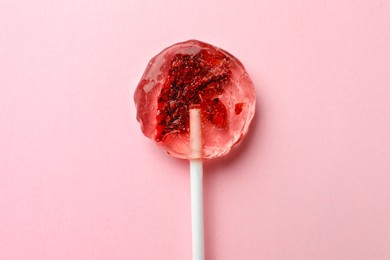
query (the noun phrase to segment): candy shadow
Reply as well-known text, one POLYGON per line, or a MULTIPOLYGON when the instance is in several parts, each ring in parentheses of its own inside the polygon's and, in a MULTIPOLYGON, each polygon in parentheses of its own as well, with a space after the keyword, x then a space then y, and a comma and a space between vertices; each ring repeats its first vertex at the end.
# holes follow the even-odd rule
POLYGON ((262 103, 259 97, 257 97, 257 101, 255 115, 252 121, 248 132, 242 142, 232 149, 227 155, 220 158, 207 161, 204 164, 204 218, 205 240, 205 259, 212 260, 219 258, 215 249, 218 238, 214 231, 216 226, 218 226, 218 219, 221 217, 215 208, 217 202, 216 199, 215 188, 218 183, 219 175, 232 174, 245 174, 245 172, 230 172, 225 170, 233 165, 240 164, 240 158, 241 158, 247 155, 251 152, 255 152, 255 150, 248 148, 259 143, 253 141, 261 137, 261 132, 259 126, 261 124, 263 117, 262 103))
POLYGON ((220 158, 209 160, 204 163, 204 168, 205 174, 226 174, 219 170, 222 169, 227 168, 234 164, 240 163, 240 157, 245 156, 248 151, 248 148, 252 145, 253 141, 258 134, 258 127, 261 115, 260 114, 260 109, 257 104, 255 115, 252 121, 248 132, 241 142, 234 147, 232 149, 228 154, 220 158))

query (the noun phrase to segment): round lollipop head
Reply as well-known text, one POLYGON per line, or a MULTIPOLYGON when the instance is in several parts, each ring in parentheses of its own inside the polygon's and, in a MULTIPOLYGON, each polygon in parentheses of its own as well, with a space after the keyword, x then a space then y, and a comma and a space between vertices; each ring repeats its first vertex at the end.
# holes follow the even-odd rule
POLYGON ((253 84, 241 62, 232 55, 221 49, 206 43, 194 40, 175 44, 167 48, 151 59, 134 94, 134 98, 137 109, 137 119, 140 123, 143 134, 152 139, 172 156, 185 159, 191 159, 189 139, 189 108, 196 107, 201 109, 202 149, 202 158, 207 159, 219 157, 229 152, 233 145, 237 144, 247 132, 250 123, 255 113, 255 93, 253 84))

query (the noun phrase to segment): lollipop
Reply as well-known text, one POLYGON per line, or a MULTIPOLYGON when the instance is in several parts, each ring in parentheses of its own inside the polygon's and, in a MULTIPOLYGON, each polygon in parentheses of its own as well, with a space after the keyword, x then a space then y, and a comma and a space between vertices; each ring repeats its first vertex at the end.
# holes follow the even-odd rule
POLYGON ((228 153, 234 145, 241 141, 247 132, 255 111, 255 94, 253 84, 241 62, 232 55, 225 51, 209 44, 195 40, 185 41, 167 48, 153 58, 149 63, 135 92, 134 97, 137 109, 137 119, 140 123, 143 134, 154 141, 172 156, 190 160, 193 260, 204 259, 203 220, 203 193, 202 189, 203 175, 203 160, 220 157, 228 153))

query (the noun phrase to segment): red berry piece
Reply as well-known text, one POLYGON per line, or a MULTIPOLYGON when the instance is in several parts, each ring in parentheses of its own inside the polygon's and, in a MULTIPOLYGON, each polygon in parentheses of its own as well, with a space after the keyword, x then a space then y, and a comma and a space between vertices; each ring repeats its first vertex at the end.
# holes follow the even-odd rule
POLYGON ((236 103, 235 106, 235 114, 238 115, 242 112, 244 105, 244 103, 236 103))

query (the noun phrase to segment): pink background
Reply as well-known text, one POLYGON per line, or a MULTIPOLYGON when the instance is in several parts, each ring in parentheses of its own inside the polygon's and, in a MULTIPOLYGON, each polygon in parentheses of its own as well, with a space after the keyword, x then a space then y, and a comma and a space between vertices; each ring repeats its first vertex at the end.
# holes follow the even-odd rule
POLYGON ((205 163, 205 204, 206 260, 249 259, 390 259, 390 2, 378 0, 356 1, 269 0, 237 1, 78 1, 24 1, 2 0, 0 4, 0 259, 191 259, 188 163, 167 156, 142 134, 136 121, 132 95, 149 59, 164 48, 176 42, 196 38, 219 46, 234 54, 244 63, 255 83, 259 105, 251 130, 242 145, 225 158, 205 163))

